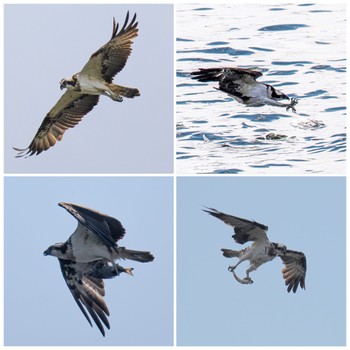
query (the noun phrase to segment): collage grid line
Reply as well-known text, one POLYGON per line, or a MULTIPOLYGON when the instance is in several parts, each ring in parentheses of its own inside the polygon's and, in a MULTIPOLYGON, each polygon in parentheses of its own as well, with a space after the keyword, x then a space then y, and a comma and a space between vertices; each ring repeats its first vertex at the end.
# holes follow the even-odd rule
MULTIPOLYGON (((0 334, 3 348, 31 346, 70 348, 112 346, 122 349, 183 349, 223 347, 253 349, 269 346, 295 348, 347 346, 348 323, 347 232, 347 172, 346 149, 347 66, 346 39, 349 28, 345 2, 278 2, 248 3, 244 1, 131 1, 107 0, 101 5, 92 0, 60 1, 50 4, 42 0, 29 4, 6 0, 1 6, 3 53, 1 100, 3 115, 2 210, 3 234, 2 305, 3 315, 0 334), (103 337, 92 315, 92 329, 78 308, 63 278, 55 257, 43 256, 44 249, 74 233, 77 220, 56 205, 60 202, 77 203, 119 220, 127 232, 118 245, 130 249, 150 251, 156 259, 145 264, 132 260, 118 259, 118 264, 133 269, 133 276, 103 277, 109 324, 103 337), (137 14, 139 32, 125 66, 113 82, 139 89, 141 94, 120 103, 104 95, 79 124, 67 131, 62 140, 41 154, 21 159, 12 147, 28 146, 45 115, 60 97, 59 79, 79 70, 93 52, 110 38, 113 15, 122 27, 127 11, 137 14), (232 272, 227 269, 238 261, 224 258, 220 249, 246 249, 231 238, 238 230, 207 212, 208 208, 268 226, 268 238, 304 255, 307 261, 306 290, 299 283, 297 291, 288 293, 282 276, 283 258, 254 268, 250 275, 252 282, 243 279, 249 263, 245 261, 232 272), (199 69, 225 66, 257 69, 264 75, 257 79, 287 94, 290 101, 297 100, 296 112, 267 104, 259 107, 246 106, 230 93, 220 91, 218 79, 204 82, 196 81, 191 74, 199 69), (28 88, 21 104, 18 100, 16 80, 28 88), (332 90, 319 81, 328 79, 332 90), (39 87, 43 95, 41 102, 37 100, 39 87)), ((112 266, 104 260, 103 268, 112 266)))

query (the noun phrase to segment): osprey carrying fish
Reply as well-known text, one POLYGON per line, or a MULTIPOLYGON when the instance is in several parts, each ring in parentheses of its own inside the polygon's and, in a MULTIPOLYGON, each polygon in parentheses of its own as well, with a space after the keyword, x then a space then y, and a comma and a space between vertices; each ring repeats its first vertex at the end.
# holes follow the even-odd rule
POLYGON ((285 266, 282 270, 282 274, 289 293, 292 289, 295 294, 298 287, 305 289, 306 263, 306 256, 301 252, 290 250, 283 244, 270 242, 267 236, 268 227, 257 222, 244 219, 226 214, 212 208, 207 208, 204 211, 221 220, 228 225, 234 228, 235 234, 232 236, 237 244, 243 244, 250 242, 254 242, 251 246, 239 251, 227 249, 222 249, 223 255, 228 258, 238 257, 239 261, 235 265, 229 266, 229 270, 233 275, 237 281, 243 284, 252 284, 253 282, 249 275, 253 271, 263 264, 272 260, 276 257, 280 257, 285 266), (242 279, 236 275, 235 270, 242 262, 247 260, 251 263, 246 271, 246 277, 242 279))
POLYGON ((112 83, 113 77, 123 69, 131 52, 131 46, 138 33, 136 18, 136 13, 129 24, 129 11, 122 27, 118 32, 119 26, 113 17, 113 29, 111 39, 94 53, 92 55, 81 71, 69 78, 65 78, 60 81, 60 89, 67 89, 54 107, 48 112, 30 145, 24 149, 14 148, 18 153, 17 157, 37 155, 55 145, 56 141, 61 141, 64 133, 67 129, 72 128, 79 123, 84 116, 91 111, 98 102, 101 94, 110 97, 113 101, 123 102, 123 97, 132 98, 140 95, 139 90, 135 88, 131 88, 118 85, 112 83))
POLYGON ((232 67, 233 68, 226 67, 222 68, 211 68, 205 69, 201 68, 197 71, 190 73, 193 75, 192 79, 195 79, 201 82, 218 81, 219 83, 219 88, 214 88, 226 93, 240 103, 244 104, 249 107, 259 107, 264 105, 268 105, 282 107, 286 107, 286 110, 292 109, 293 112, 297 112, 294 106, 298 103, 297 99, 290 98, 272 86, 268 84, 257 82, 256 79, 262 76, 261 72, 255 70, 232 67), (288 103, 279 102, 282 100, 289 100, 291 101, 288 103))
POLYGON ((123 272, 132 275, 132 268, 125 268, 115 263, 116 259, 128 259, 140 262, 149 262, 155 260, 151 252, 130 250, 117 245, 117 241, 123 238, 125 234, 125 230, 121 223, 116 219, 100 212, 75 204, 61 202, 58 205, 64 208, 78 220, 78 225, 76 229, 66 242, 62 243, 56 243, 45 250, 44 255, 50 255, 58 258, 63 276, 77 304, 91 326, 92 325, 88 312, 104 337, 105 335, 103 324, 110 330, 110 326, 107 317, 110 314, 108 308, 103 298, 105 294, 103 279, 113 278, 123 272))

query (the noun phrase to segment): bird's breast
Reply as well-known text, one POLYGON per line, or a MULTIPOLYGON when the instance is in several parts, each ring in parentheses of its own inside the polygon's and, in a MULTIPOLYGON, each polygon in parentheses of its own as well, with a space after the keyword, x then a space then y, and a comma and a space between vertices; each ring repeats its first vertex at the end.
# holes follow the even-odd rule
POLYGON ((82 93, 94 95, 100 95, 101 93, 102 92, 106 90, 106 86, 105 86, 104 82, 95 77, 88 75, 78 75, 78 80, 81 94, 82 93))

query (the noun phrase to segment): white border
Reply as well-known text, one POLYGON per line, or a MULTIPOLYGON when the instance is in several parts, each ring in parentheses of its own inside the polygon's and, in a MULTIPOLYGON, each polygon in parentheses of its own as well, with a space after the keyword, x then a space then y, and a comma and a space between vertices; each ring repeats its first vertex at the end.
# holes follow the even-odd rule
MULTIPOLYGON (((150 1, 140 0, 136 1, 104 0, 102 4, 170 4, 174 5, 173 21, 174 25, 173 31, 174 35, 174 60, 173 64, 174 72, 174 96, 173 100, 174 108, 174 147, 173 174, 117 174, 113 175, 109 174, 36 174, 4 174, 4 156, 3 158, 4 145, 2 141, 0 144, 0 155, 2 180, 0 186, 0 192, 3 199, 4 191, 4 178, 13 176, 20 177, 40 177, 53 177, 57 176, 64 177, 95 177, 128 177, 126 176, 134 177, 147 176, 158 177, 173 177, 174 201, 173 205, 174 223, 174 293, 174 346, 162 347, 156 347, 157 350, 168 350, 178 346, 176 344, 177 295, 176 290, 177 286, 176 281, 176 263, 177 259, 176 252, 177 243, 176 238, 176 216, 177 212, 176 207, 176 199, 177 187, 176 180, 178 176, 176 169, 176 61, 176 12, 178 3, 194 3, 207 4, 220 3, 226 3, 230 1, 214 0, 189 1, 177 0, 148 0, 150 1)), ((2 78, 2 83, 0 87, 0 106, 2 113, 2 123, 0 123, 1 134, 4 136, 4 43, 4 6, 7 4, 49 4, 49 1, 37 0, 31 3, 6 0, 0 7, 0 16, 2 25, 0 27, 1 44, 0 71, 0 75, 2 78)), ((1 244, 0 253, 2 257, 1 279, 0 286, 0 293, 2 310, 4 310, 4 297, 3 293, 4 289, 3 283, 4 279, 4 244, 1 244)), ((293 1, 278 1, 272 0, 263 2, 271 4, 280 4, 285 2, 304 3, 308 2, 317 3, 347 3, 344 1, 333 0, 293 1)), ((97 0, 57 0, 51 4, 98 4, 97 0)), ((195 175, 187 174, 180 177, 206 176, 217 177, 230 176, 234 177, 241 176, 250 177, 273 176, 271 175, 248 176, 243 174, 237 175, 224 174, 202 175, 195 175)), ((1 342, 0 347, 5 349, 4 342, 4 315, 1 316, 0 323, 0 336, 1 342)), ((119 349, 135 350, 138 349, 146 350, 150 349, 154 350, 154 347, 115 346, 119 349)), ((4 233, 4 203, 2 199, 0 206, 0 218, 2 225, 2 233, 4 233)), ((217 347, 196 347, 182 346, 178 348, 185 350, 202 348, 208 350, 217 349, 217 347)), ((244 347, 238 346, 233 348, 248 350, 257 348, 260 349, 270 349, 270 347, 244 347)), ((69 347, 55 346, 54 349, 68 349, 87 348, 85 347, 69 347)), ((248 1, 236 0, 235 3, 256 3, 261 1, 248 1)), ((349 16, 347 13, 347 35, 349 35, 350 29, 349 16)), ((287 347, 290 349, 310 349, 310 347, 287 347)), ((346 324, 347 334, 350 334, 350 329, 349 322, 346 324)), ((322 349, 339 349, 339 347, 322 347, 322 349)), ((92 350, 102 348, 102 346, 88 347, 92 350)), ((349 290, 349 279, 347 278, 347 295, 349 290)), ((347 84, 347 95, 349 96, 349 84, 347 84)), ((11 349, 19 349, 23 347, 15 347, 11 346, 11 349)), ((346 241, 348 250, 350 238, 346 241)), ((41 347, 39 349, 48 349, 53 347, 41 347)), ((28 349, 37 349, 37 347, 25 347, 28 349)), ((347 316, 349 313, 349 307, 347 302, 347 316)), ((348 83, 350 75, 349 72, 347 72, 348 83)), ((347 187, 347 199, 349 195, 349 191, 347 187)), ((290 175, 278 175, 278 177, 283 176, 292 176, 290 175)), ((307 175, 292 175, 295 176, 309 176, 307 175)), ((2 235, 2 242, 4 242, 4 235, 2 235)), ((347 207, 347 215, 350 213, 347 207)), ((349 261, 347 257, 347 268, 349 261)), ((327 175, 317 175, 322 177, 327 175)), ((349 146, 349 140, 346 145, 349 146)), ((347 175, 348 173, 348 164, 347 166, 347 175)))

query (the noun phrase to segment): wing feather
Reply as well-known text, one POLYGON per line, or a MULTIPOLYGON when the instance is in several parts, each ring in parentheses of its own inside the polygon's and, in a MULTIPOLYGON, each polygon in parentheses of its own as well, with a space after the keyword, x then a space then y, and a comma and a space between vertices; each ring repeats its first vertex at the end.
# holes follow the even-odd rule
POLYGON ((111 83, 115 75, 121 71, 124 67, 132 50, 131 46, 138 33, 136 18, 136 12, 129 24, 129 12, 127 12, 126 18, 122 27, 118 33, 119 24, 116 24, 115 17, 113 20, 113 27, 112 36, 110 40, 92 55, 80 73, 80 75, 100 75, 106 82, 111 83))
POLYGON ((108 322, 107 316, 109 316, 109 310, 103 299, 105 294, 103 282, 102 280, 90 277, 83 274, 77 267, 82 265, 69 260, 58 259, 59 261, 62 273, 68 287, 74 299, 87 320, 92 327, 92 324, 88 314, 90 315, 99 329, 103 336, 105 336, 105 332, 102 323, 110 330, 109 320, 108 322))
POLYGON ((59 205, 64 208, 72 215, 78 220, 78 222, 87 228, 92 232, 108 247, 116 247, 116 243, 119 239, 123 238, 125 234, 125 230, 119 220, 97 211, 83 206, 71 203, 60 202, 59 205))
POLYGON ((233 237, 236 243, 243 244, 249 241, 268 241, 267 234, 268 227, 264 225, 257 222, 248 220, 230 215, 224 213, 217 210, 213 208, 208 208, 203 210, 213 216, 221 220, 226 224, 234 228, 235 234, 231 237, 233 237))
POLYGON ((252 80, 255 80, 263 75, 261 72, 250 69, 247 69, 235 67, 224 67, 220 68, 201 68, 197 71, 191 72, 191 75, 193 75, 192 79, 195 79, 201 82, 216 81, 229 80, 233 81, 239 79, 241 79, 244 75, 247 79, 250 76, 252 80))
POLYGON ((67 90, 58 101, 54 107, 50 110, 44 119, 32 141, 28 147, 24 149, 14 148, 15 150, 19 152, 16 157, 37 155, 55 145, 57 141, 61 141, 64 133, 67 129, 72 128, 79 123, 84 116, 91 111, 98 102, 100 96, 96 95, 90 95, 82 94, 68 90, 67 90))
POLYGON ((305 280, 307 267, 305 255, 301 252, 294 251, 290 250, 286 250, 285 254, 281 254, 279 255, 283 262, 285 266, 282 270, 283 277, 287 286, 287 290, 289 293, 292 289, 295 294, 299 285, 301 289, 305 289, 305 280))

